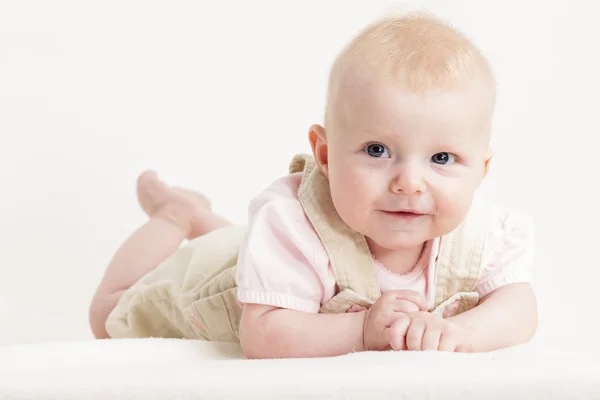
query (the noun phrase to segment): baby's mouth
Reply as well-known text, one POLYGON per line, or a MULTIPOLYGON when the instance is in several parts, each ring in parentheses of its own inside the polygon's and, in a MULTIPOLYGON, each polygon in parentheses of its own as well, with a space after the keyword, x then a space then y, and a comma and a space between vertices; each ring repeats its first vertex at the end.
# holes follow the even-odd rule
POLYGON ((382 210, 382 212, 386 215, 397 218, 408 219, 415 219, 419 217, 425 216, 426 214, 415 211, 410 210, 404 210, 392 211, 382 210))

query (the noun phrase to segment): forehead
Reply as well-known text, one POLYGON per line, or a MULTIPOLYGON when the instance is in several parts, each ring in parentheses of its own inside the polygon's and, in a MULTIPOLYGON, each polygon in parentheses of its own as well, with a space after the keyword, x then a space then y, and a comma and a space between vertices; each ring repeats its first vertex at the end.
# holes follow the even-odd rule
POLYGON ((489 117, 485 110, 482 91, 476 87, 461 90, 445 91, 440 90, 421 93, 410 91, 397 84, 371 82, 356 80, 344 88, 337 108, 338 120, 344 131, 353 134, 372 132, 393 136, 404 133, 436 135, 450 139, 458 136, 462 137, 481 134, 489 117))

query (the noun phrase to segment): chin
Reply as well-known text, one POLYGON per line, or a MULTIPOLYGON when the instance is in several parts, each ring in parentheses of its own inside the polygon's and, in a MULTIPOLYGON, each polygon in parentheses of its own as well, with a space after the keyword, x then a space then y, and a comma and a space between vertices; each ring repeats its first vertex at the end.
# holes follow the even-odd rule
POLYGON ((412 248, 420 246, 428 240, 425 238, 417 237, 413 234, 405 233, 392 233, 392 234, 375 238, 371 237, 371 240, 381 247, 388 250, 403 250, 412 248))

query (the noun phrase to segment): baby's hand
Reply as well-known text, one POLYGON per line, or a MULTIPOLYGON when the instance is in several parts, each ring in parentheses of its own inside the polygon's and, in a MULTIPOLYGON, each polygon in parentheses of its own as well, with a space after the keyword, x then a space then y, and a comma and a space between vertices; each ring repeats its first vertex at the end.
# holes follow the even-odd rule
POLYGON ((389 332, 389 342, 393 350, 413 350, 417 351, 434 350, 455 352, 467 352, 469 349, 470 338, 467 330, 457 323, 444 319, 440 316, 432 314, 428 312, 416 312, 401 317, 393 323, 389 332))
POLYGON ((386 350, 390 349, 389 332, 391 325, 398 319, 410 313, 414 313, 428 308, 426 299, 420 294, 414 291, 406 290, 385 292, 367 312, 364 323, 363 334, 363 339, 365 350, 386 350))

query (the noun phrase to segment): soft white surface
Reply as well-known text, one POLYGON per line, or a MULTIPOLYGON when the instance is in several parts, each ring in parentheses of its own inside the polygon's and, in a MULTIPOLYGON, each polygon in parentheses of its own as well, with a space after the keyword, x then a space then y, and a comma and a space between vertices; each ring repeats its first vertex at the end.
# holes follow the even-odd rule
POLYGON ((15 399, 172 399, 282 398, 286 397, 319 399, 398 398, 458 399, 463 398, 503 399, 508 398, 541 399, 591 398, 600 394, 600 359, 589 354, 566 351, 553 351, 527 346, 484 354, 465 354, 408 352, 398 353, 359 353, 331 359, 278 360, 244 360, 238 345, 162 339, 35 344, 0 348, 0 398, 4 400, 15 399))

